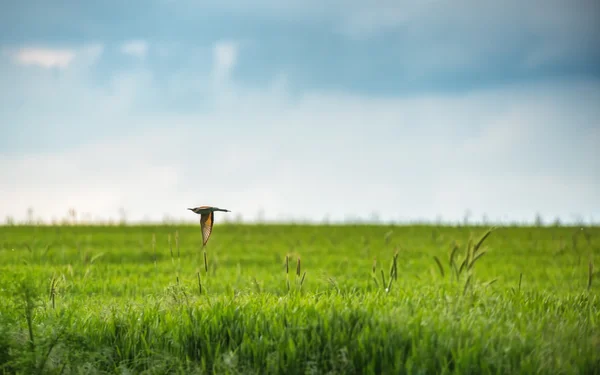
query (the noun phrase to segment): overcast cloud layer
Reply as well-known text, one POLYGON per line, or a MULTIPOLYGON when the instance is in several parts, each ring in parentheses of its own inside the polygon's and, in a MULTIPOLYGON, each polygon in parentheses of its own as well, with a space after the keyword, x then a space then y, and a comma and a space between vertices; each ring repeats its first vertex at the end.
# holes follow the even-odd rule
POLYGON ((60 220, 74 207, 82 220, 118 220, 124 208, 128 220, 198 219, 185 208, 208 203, 233 210, 226 219, 309 220, 378 219, 388 221, 460 221, 468 211, 472 220, 532 221, 539 212, 548 222, 558 217, 564 222, 600 220, 600 1, 477 2, 473 1, 376 2, 258 1, 252 7, 235 2, 176 0, 86 3, 70 1, 46 2, 29 0, 0 7, 0 216, 24 221, 31 206, 35 219, 60 220))

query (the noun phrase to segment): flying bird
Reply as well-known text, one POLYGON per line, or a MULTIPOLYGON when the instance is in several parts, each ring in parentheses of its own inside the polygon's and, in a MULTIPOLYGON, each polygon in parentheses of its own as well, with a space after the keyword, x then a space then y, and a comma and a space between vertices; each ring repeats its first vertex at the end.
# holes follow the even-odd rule
POLYGON ((200 215, 200 222, 203 240, 203 248, 206 244, 211 234, 214 221, 214 212, 217 211, 227 212, 231 212, 230 210, 209 206, 201 206, 194 208, 187 208, 195 213, 200 215))

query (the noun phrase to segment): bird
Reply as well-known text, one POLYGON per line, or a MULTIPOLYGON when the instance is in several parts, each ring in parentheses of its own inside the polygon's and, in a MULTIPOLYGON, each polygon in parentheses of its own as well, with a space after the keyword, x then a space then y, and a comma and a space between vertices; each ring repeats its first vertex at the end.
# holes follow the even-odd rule
POLYGON ((201 206, 193 208, 187 208, 195 213, 200 215, 200 222, 203 240, 203 248, 206 244, 211 234, 214 221, 214 212, 217 211, 228 212, 232 212, 229 210, 216 207, 208 206, 201 206))

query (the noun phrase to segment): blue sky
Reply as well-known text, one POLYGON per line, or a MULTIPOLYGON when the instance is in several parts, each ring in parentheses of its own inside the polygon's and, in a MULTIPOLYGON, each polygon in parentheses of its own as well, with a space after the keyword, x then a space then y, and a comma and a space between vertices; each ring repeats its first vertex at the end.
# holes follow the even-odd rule
POLYGON ((48 221, 64 218, 73 207, 82 219, 118 219, 123 208, 129 220, 198 219, 185 208, 206 203, 231 209, 230 219, 255 220, 261 211, 266 220, 333 220, 379 218, 386 221, 431 220, 459 221, 469 210, 472 220, 531 221, 538 212, 546 219, 600 221, 600 1, 438 1, 289 1, 259 0, 254 2, 173 0, 83 2, 33 0, 0 4, 0 216, 23 220, 31 206, 36 217, 48 221))

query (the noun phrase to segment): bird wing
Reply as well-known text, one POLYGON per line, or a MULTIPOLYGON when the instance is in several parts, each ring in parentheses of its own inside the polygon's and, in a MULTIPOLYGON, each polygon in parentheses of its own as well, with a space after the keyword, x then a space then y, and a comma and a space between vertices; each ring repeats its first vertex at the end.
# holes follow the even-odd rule
POLYGON ((214 221, 214 212, 210 212, 208 213, 202 214, 200 217, 200 221, 202 233, 203 241, 203 246, 205 246, 211 234, 214 221))
POLYGON ((199 206, 192 209, 191 209, 194 213, 199 214, 201 214, 209 212, 213 208, 210 206, 199 206))

